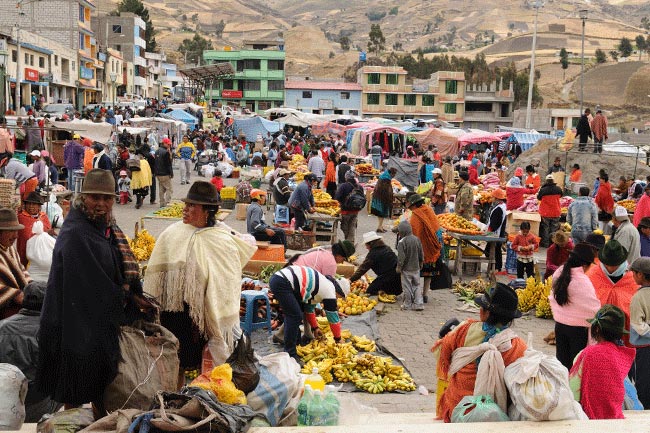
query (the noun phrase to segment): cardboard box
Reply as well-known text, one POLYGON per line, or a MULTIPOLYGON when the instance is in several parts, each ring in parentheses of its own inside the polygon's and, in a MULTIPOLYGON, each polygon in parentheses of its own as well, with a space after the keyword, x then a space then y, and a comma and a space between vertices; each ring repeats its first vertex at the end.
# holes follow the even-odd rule
POLYGON ((507 211, 506 228, 506 232, 509 234, 516 234, 520 230, 520 226, 521 222, 525 221, 529 222, 531 226, 531 230, 530 232, 536 236, 539 236, 539 228, 541 220, 541 216, 536 212, 529 212, 511 211, 507 211))
POLYGON ((246 203, 237 203, 235 206, 236 219, 239 220, 246 220, 247 207, 250 205, 246 203))

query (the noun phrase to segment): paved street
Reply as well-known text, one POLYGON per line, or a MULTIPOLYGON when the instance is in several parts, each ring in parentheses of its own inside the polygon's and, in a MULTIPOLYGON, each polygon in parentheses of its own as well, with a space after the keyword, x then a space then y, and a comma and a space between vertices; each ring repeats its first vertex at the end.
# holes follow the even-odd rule
MULTIPOLYGON (((449 290, 438 290, 429 294, 429 301, 423 312, 399 311, 399 304, 385 304, 385 313, 379 317, 381 341, 386 347, 399 357, 410 371, 418 385, 423 385, 429 390, 435 392, 436 386, 435 368, 436 363, 430 349, 436 338, 440 327, 450 318, 455 317, 461 320, 471 317, 478 318, 478 314, 457 310, 462 305, 449 290)), ((421 396, 416 393, 406 394, 396 394, 372 395, 364 393, 355 393, 365 404, 377 407, 380 412, 430 412, 434 410, 435 395, 421 396)), ((516 320, 513 329, 527 341, 528 333, 532 333, 534 348, 553 355, 556 347, 547 345, 542 339, 553 329, 553 321, 526 316, 516 320)), ((148 196, 142 208, 136 211, 133 203, 125 206, 115 205, 114 209, 118 223, 128 236, 132 236, 134 224, 144 215, 158 208, 158 205, 150 205, 148 196)), ((362 233, 376 229, 376 219, 362 211, 359 217, 357 237, 360 242, 362 233)), ((145 227, 156 237, 170 222, 157 220, 146 220, 145 227)), ((180 185, 180 176, 176 175, 173 180, 174 199, 183 199, 190 185, 180 185)), ((245 221, 237 221, 232 213, 225 222, 237 231, 245 231, 245 221)), ((386 243, 395 246, 395 235, 389 232, 383 235, 386 243)), ((357 254, 361 261, 366 252, 362 244, 357 244, 357 254)), ((236 184, 236 179, 225 179, 225 185, 230 186, 236 184)), ((272 221, 272 212, 267 212, 266 218, 268 223, 272 221)), ((191 180, 206 179, 195 176, 191 180)), ((539 257, 545 257, 543 251, 539 257)), ((507 277, 501 277, 506 283, 507 277)))

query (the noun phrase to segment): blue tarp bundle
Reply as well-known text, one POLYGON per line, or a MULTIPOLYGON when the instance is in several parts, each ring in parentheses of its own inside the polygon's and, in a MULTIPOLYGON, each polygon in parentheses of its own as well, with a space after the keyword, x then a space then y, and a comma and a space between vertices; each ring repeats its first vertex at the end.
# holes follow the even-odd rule
POLYGON ((539 140, 544 139, 554 139, 552 135, 537 133, 528 133, 514 132, 512 136, 506 141, 512 142, 516 140, 520 145, 523 151, 525 151, 529 149, 536 144, 539 140))
POLYGON ((273 134, 284 128, 284 124, 264 119, 256 116, 251 118, 239 119, 234 119, 234 130, 235 134, 239 134, 240 129, 245 134, 247 141, 254 141, 259 133, 262 137, 266 137, 268 131, 273 134))

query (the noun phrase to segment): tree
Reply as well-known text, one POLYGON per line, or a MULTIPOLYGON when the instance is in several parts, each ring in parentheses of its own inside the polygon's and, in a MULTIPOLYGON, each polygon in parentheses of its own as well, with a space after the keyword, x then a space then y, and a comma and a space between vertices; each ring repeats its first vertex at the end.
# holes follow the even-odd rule
POLYGON ((437 28, 444 22, 444 17, 440 14, 442 13, 437 13, 435 17, 434 18, 434 27, 437 28))
POLYGON ((329 56, 330 60, 331 59, 335 57, 335 53, 332 51, 330 51, 329 56))
POLYGON ((609 52, 609 53, 611 57, 614 61, 618 61, 618 51, 613 50, 609 52))
POLYGON ((596 62, 600 64, 604 63, 607 61, 607 57, 605 52, 601 49, 597 49, 595 52, 595 54, 596 62))
POLYGON ((398 15, 398 8, 397 6, 390 9, 389 14, 390 15, 398 15))
POLYGON ((340 45, 342 50, 344 51, 348 51, 350 50, 351 42, 350 38, 347 36, 342 36, 339 40, 340 45))
POLYGON ((386 41, 380 26, 379 24, 372 24, 371 29, 369 33, 369 41, 367 47, 369 52, 378 55, 385 49, 385 43, 386 41))
POLYGON ((148 10, 144 5, 141 0, 121 0, 117 7, 117 11, 118 15, 124 12, 132 12, 139 16, 146 24, 144 38, 146 45, 146 50, 150 52, 156 52, 157 48, 157 43, 155 37, 156 32, 151 21, 148 10))
POLYGON ((626 58, 630 56, 631 55, 633 51, 633 47, 631 42, 629 38, 623 37, 620 41, 619 46, 618 44, 617 51, 621 53, 621 57, 626 58))
POLYGON ((194 23, 198 22, 198 14, 196 13, 192 15, 191 20, 194 23))
POLYGON ((212 43, 208 40, 199 35, 200 34, 195 33, 193 39, 184 39, 179 46, 178 51, 183 54, 185 59, 185 63, 189 63, 198 64, 201 58, 204 51, 213 49, 212 43))
POLYGON ((215 25, 215 33, 217 37, 222 37, 224 29, 225 29, 225 24, 223 19, 221 19, 221 21, 215 25))
POLYGON ((568 54, 567 50, 565 48, 561 48, 559 56, 560 56, 560 63, 563 70, 563 80, 565 80, 566 70, 566 68, 567 70, 569 65, 568 54))
POLYGON ((641 27, 645 29, 646 30, 650 30, 650 19, 647 17, 643 17, 641 20, 641 27))
POLYGON ((641 57, 643 52, 647 49, 645 37, 642 35, 638 35, 635 39, 636 46, 639 53, 639 61, 641 61, 641 57))

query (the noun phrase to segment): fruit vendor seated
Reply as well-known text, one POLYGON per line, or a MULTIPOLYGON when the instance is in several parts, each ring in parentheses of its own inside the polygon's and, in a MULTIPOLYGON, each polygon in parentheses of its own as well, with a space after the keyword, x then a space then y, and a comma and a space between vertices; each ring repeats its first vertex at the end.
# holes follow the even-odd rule
POLYGON ((246 220, 247 232, 252 235, 259 241, 268 241, 272 244, 280 244, 286 246, 286 237, 283 229, 269 226, 265 221, 264 211, 262 207, 266 202, 266 192, 260 189, 253 189, 250 194, 251 196, 251 204, 247 207, 246 220))
POLYGON ((270 289, 274 297, 279 303, 284 315, 284 349, 289 355, 298 360, 296 347, 300 334, 299 327, 303 320, 303 316, 313 331, 314 337, 318 338, 322 337, 315 314, 316 305, 320 303, 325 311, 335 341, 339 342, 341 338, 341 327, 337 303, 337 296, 345 297, 350 291, 350 281, 343 278, 338 280, 333 277, 324 275, 308 267, 291 265, 282 269, 274 274, 269 281, 270 289))

